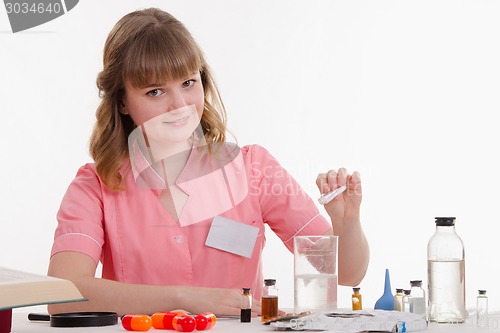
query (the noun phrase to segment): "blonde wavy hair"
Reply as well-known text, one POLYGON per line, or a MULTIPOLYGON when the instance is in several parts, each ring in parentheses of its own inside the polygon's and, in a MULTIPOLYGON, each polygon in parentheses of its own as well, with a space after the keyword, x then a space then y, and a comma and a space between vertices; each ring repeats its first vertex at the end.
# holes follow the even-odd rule
POLYGON ((97 172, 104 184, 114 190, 122 190, 124 177, 120 172, 129 156, 128 149, 128 136, 136 126, 130 116, 120 113, 124 91, 125 81, 136 87, 143 87, 152 82, 164 82, 186 78, 194 72, 200 71, 201 80, 204 90, 204 110, 201 120, 201 125, 207 144, 226 141, 226 112, 212 74, 199 47, 183 24, 170 14, 155 8, 150 8, 129 13, 119 20, 108 36, 104 47, 103 62, 103 69, 97 77, 97 86, 100 92, 101 102, 96 111, 96 122, 90 140, 90 153, 95 162, 97 172))

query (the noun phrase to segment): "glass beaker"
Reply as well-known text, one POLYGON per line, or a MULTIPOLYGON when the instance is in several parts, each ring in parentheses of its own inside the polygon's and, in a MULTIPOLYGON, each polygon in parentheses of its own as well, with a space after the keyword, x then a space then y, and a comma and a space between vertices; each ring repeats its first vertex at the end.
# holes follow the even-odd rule
POLYGON ((337 309, 337 287, 338 283, 337 268, 337 260, 338 236, 294 236, 294 311, 297 313, 308 311, 316 312, 333 310, 337 309))

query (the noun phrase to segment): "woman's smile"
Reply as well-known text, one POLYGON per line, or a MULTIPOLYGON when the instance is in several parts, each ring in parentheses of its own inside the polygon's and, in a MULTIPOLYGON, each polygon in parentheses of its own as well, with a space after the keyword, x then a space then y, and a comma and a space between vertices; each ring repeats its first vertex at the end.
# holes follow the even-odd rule
POLYGON ((171 120, 165 121, 162 123, 169 125, 169 126, 180 127, 185 125, 188 123, 189 119, 191 116, 191 114, 188 115, 174 120, 171 120))

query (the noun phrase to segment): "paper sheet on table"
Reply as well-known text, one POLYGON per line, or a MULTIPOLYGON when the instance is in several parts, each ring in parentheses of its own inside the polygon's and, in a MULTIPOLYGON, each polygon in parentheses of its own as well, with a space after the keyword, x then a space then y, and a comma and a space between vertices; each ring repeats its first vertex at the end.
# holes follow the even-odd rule
POLYGON ((274 322, 269 325, 277 329, 306 330, 316 331, 327 330, 338 332, 354 333, 372 330, 379 331, 396 332, 396 328, 401 333, 403 327, 408 332, 423 330, 427 329, 427 321, 419 315, 411 313, 395 311, 375 310, 344 311, 340 310, 333 312, 329 312, 314 314, 299 318, 293 319, 287 322, 274 322))

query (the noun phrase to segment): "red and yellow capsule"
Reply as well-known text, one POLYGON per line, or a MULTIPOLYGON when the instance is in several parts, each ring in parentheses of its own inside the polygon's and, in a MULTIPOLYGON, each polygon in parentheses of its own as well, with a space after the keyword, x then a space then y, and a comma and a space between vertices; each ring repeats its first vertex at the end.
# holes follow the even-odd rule
POLYGON ((173 330, 174 328, 172 324, 174 317, 178 315, 182 315, 187 316, 187 313, 183 311, 171 311, 169 312, 160 312, 153 314, 152 321, 153 319, 153 327, 157 329, 168 329, 173 330))
POLYGON ((129 331, 148 331, 152 326, 152 320, 150 316, 141 314, 137 314, 135 315, 125 315, 121 320, 123 328, 124 328, 129 331))
POLYGON ((216 316, 211 312, 205 312, 195 316, 196 326, 196 330, 208 330, 212 328, 215 325, 216 321, 216 316))
POLYGON ((172 323, 172 325, 175 330, 181 332, 191 332, 195 329, 196 325, 195 319, 190 316, 181 315, 177 315, 173 318, 172 323))
POLYGON ((164 319, 167 312, 159 312, 155 313, 151 316, 152 320, 152 326, 156 329, 165 329, 164 323, 164 319))

